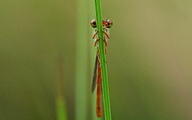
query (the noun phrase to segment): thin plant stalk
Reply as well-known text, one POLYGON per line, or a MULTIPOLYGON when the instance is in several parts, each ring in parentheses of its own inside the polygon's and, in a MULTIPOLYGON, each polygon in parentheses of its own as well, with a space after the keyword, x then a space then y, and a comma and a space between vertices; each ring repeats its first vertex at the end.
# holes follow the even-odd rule
MULTIPOLYGON (((93 72, 95 63, 95 58, 97 50, 96 47, 92 47, 94 46, 94 40, 91 40, 91 39, 95 33, 92 28, 90 24, 91 20, 94 19, 95 19, 95 14, 94 16, 95 12, 94 5, 94 0, 89 0, 89 21, 90 19, 89 23, 90 27, 89 28, 89 36, 90 40, 89 41, 90 45, 89 49, 90 47, 90 54, 91 62, 90 67, 92 71, 91 70, 91 75, 90 77, 91 83, 93 78, 92 74, 94 71, 93 72)), ((96 113, 96 92, 93 92, 91 98, 92 98, 91 101, 91 106, 92 104, 91 109, 92 109, 91 116, 92 120, 98 120, 96 113)), ((91 94, 91 90, 90 88, 90 92, 91 94)))
POLYGON ((56 106, 57 116, 57 120, 67 120, 66 105, 63 89, 64 88, 63 83, 64 78, 63 77, 64 70, 63 69, 63 62, 64 58, 63 60, 62 58, 58 53, 58 57, 56 61, 56 93, 57 91, 56 96, 56 106))
POLYGON ((87 41, 88 35, 88 14, 88 1, 86 0, 77 0, 77 22, 76 20, 77 30, 76 49, 76 59, 75 57, 76 62, 76 66, 75 81, 75 120, 87 120, 88 113, 87 112, 87 73, 87 69, 88 57, 87 59, 88 53, 88 49, 87 45, 88 45, 87 41))
POLYGON ((61 96, 57 96, 56 100, 57 114, 57 120, 67 120, 66 107, 65 101, 63 97, 61 96))
POLYGON ((111 120, 111 115, 110 102, 109 95, 108 80, 107 71, 106 62, 105 53, 104 42, 103 40, 104 38, 102 30, 103 31, 102 19, 101 8, 101 4, 100 0, 95 0, 95 6, 96 14, 97 28, 98 34, 98 38, 100 38, 99 43, 99 49, 101 70, 102 85, 103 89, 103 94, 104 110, 105 120, 111 120))

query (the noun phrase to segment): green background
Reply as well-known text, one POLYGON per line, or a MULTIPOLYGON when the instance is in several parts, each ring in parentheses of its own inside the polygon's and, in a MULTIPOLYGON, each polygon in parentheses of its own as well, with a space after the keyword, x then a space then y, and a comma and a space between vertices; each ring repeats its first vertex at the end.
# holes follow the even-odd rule
MULTIPOLYGON (((112 20, 114 24, 110 31, 111 38, 108 42, 107 53, 107 61, 110 97, 112 117, 113 120, 192 120, 192 86, 192 14, 192 0, 141 0, 102 0, 102 11, 103 18, 108 18, 112 20)), ((67 117, 70 120, 75 120, 75 82, 76 56, 77 24, 82 24, 77 21, 77 5, 75 0, 57 0, 53 1, 49 0, 44 1, 42 0, 0 0, 0 120, 56 120, 56 104, 55 100, 56 94, 56 87, 58 58, 62 58, 62 90, 66 104, 67 117)), ((88 75, 87 86, 87 112, 88 119, 91 119, 91 93, 92 61, 90 49, 94 47, 94 43, 90 36, 94 30, 90 27, 90 22, 88 22, 89 35, 87 38, 89 40, 87 46, 89 52, 87 60, 88 64, 87 71, 88 75)), ((93 15, 85 21, 90 21, 94 19, 95 13, 86 12, 93 15)), ((94 9, 94 5, 89 4, 89 9, 94 9)))

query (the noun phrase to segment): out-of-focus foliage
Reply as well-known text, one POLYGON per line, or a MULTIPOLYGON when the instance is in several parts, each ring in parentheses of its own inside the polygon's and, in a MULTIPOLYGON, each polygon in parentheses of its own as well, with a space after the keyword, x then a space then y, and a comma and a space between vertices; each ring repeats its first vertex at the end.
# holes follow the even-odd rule
MULTIPOLYGON (((108 43, 107 52, 108 75, 109 81, 112 116, 113 120, 188 120, 192 119, 192 107, 191 103, 192 99, 192 57, 191 53, 192 49, 192 1, 188 0, 168 0, 164 1, 150 0, 135 1, 127 0, 116 1, 102 0, 103 17, 111 19, 114 23, 109 34, 111 38, 108 43)), ((56 107, 55 103, 56 91, 56 71, 57 57, 61 55, 64 59, 63 68, 63 89, 65 96, 65 100, 67 107, 67 115, 69 120, 73 120, 75 115, 74 98, 74 80, 76 52, 76 1, 62 1, 58 0, 54 1, 37 1, 15 0, 11 1, 7 0, 5 1, 0 1, 0 120, 52 120, 56 119, 56 107)), ((90 37, 89 47, 94 47, 93 42, 90 37)), ((88 89, 88 99, 92 96, 88 89)), ((92 76, 90 68, 88 72, 92 76)), ((92 59, 88 58, 90 63, 92 59)))

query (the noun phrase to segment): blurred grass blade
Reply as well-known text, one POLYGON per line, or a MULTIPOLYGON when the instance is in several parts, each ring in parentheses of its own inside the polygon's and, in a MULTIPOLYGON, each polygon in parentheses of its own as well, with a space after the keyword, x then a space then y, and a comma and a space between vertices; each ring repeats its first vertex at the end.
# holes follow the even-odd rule
POLYGON ((87 22, 88 16, 88 5, 87 0, 77 0, 77 20, 76 22, 77 26, 76 53, 76 59, 75 57, 76 62, 76 66, 75 81, 75 106, 76 104, 75 111, 75 119, 78 120, 87 120, 88 113, 87 112, 87 65, 88 61, 87 59, 88 51, 87 47, 88 27, 88 20, 87 22))
MULTIPOLYGON (((90 21, 93 19, 95 19, 95 13, 94 4, 94 0, 90 0, 89 3, 89 21, 90 19, 89 23, 90 27, 88 27, 89 29, 89 35, 90 43, 89 41, 90 56, 91 60, 90 69, 93 70, 89 73, 91 73, 90 80, 91 82, 93 78, 93 76, 92 75, 94 70, 95 60, 96 52, 97 50, 95 46, 94 48, 94 40, 90 38, 92 38, 94 34, 95 33, 90 24, 90 21)), ((91 115, 92 120, 98 120, 97 116, 96 115, 96 92, 92 92, 94 93, 91 95, 91 101, 92 99, 91 103, 92 107, 91 105, 92 111, 91 113, 92 117, 91 115)), ((90 92, 91 93, 91 89, 90 92)))
MULTIPOLYGON (((109 96, 108 81, 107 70, 106 66, 105 51, 104 44, 103 40, 99 40, 99 50, 101 66, 101 76, 102 80, 103 94, 104 108, 105 120, 111 120, 111 116, 110 101, 109 96)), ((102 16, 101 11, 101 4, 100 0, 95 0, 96 17, 97 24, 98 38, 104 39, 103 34, 102 16)))
POLYGON ((58 96, 56 100, 57 110, 57 120, 67 120, 66 110, 66 106, 64 98, 60 96, 58 96))
POLYGON ((57 120, 67 120, 66 107, 65 101, 64 99, 63 84, 63 60, 61 56, 59 54, 58 57, 56 61, 56 93, 57 91, 56 96, 56 106, 57 116, 57 120))

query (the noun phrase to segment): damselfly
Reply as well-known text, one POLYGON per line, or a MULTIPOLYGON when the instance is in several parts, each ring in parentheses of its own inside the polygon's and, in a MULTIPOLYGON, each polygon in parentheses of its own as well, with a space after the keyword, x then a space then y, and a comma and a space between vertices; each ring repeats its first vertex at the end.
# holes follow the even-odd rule
MULTIPOLYGON (((113 22, 112 21, 107 19, 108 20, 102 20, 103 28, 104 39, 98 38, 98 37, 97 33, 98 34, 97 30, 95 30, 95 33, 92 39, 95 39, 96 38, 94 46, 97 46, 97 52, 95 62, 93 79, 92 86, 92 93, 93 93, 96 86, 96 77, 97 79, 97 92, 96 107, 96 111, 97 117, 102 117, 102 113, 101 96, 102 87, 101 76, 101 69, 100 62, 99 47, 98 40, 103 40, 105 44, 105 52, 106 54, 107 41, 106 36, 109 40, 110 39, 109 34, 108 36, 109 30, 107 30, 113 26, 113 22), (98 70, 97 68, 98 65, 98 70)), ((97 28, 97 24, 95 19, 91 21, 91 25, 93 28, 97 28)))

